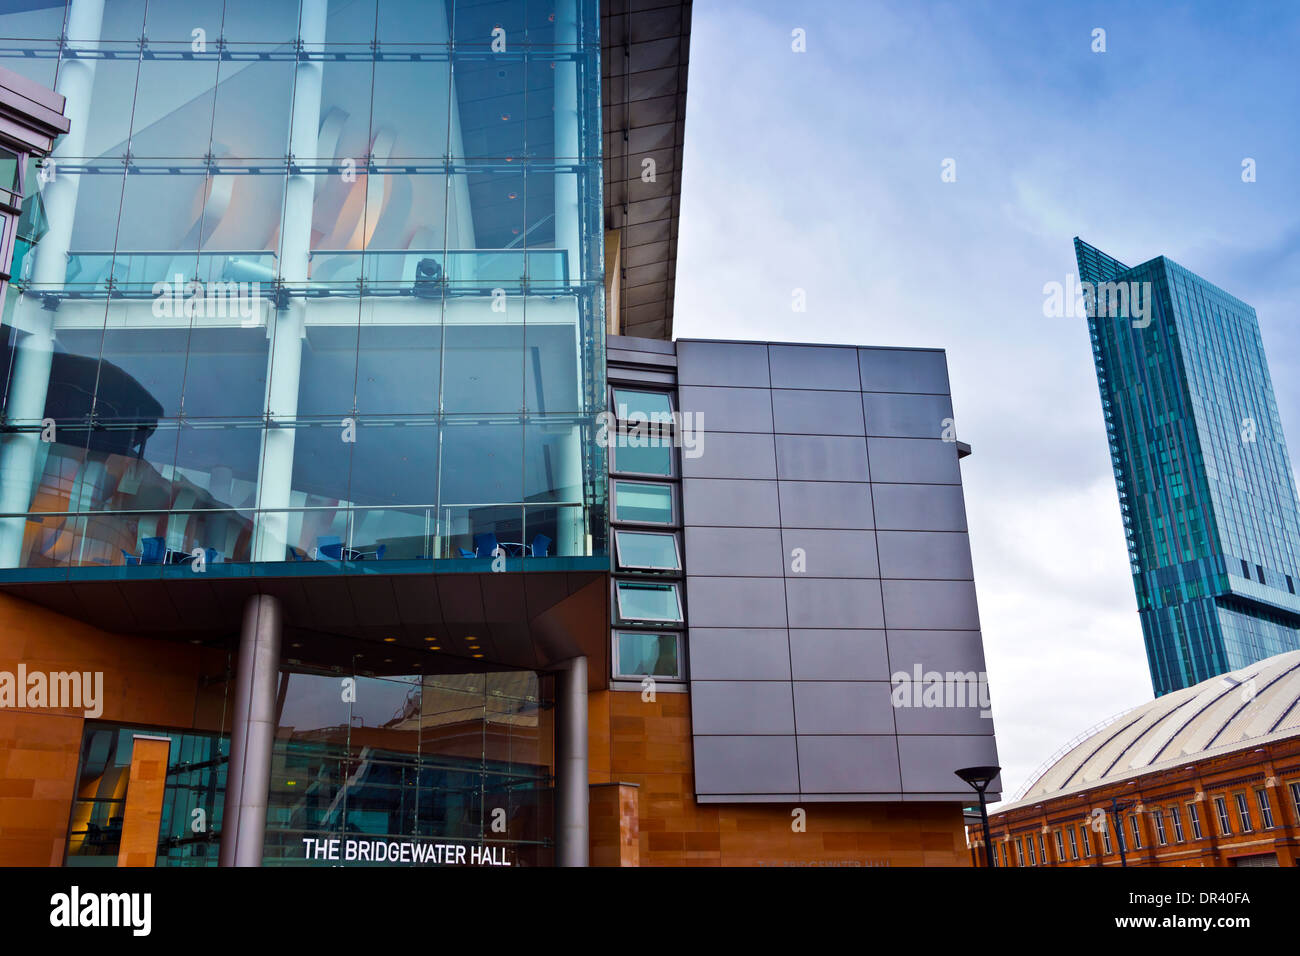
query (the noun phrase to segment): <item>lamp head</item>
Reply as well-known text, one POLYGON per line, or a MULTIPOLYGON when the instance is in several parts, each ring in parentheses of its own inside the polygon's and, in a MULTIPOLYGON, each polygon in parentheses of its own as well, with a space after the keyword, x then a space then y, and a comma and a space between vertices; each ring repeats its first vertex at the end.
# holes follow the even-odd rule
POLYGON ((982 792, 1000 772, 1001 768, 997 766, 977 766, 956 770, 955 774, 977 791, 982 792))

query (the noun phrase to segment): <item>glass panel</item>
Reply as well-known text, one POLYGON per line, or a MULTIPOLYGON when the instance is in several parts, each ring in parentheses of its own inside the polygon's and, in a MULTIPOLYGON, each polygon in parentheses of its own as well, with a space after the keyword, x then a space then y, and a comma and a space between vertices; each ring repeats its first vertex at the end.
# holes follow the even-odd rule
MULTIPOLYGON (((215 91, 218 75, 218 61, 215 49, 216 34, 212 34, 213 50, 205 55, 194 54, 190 40, 177 43, 158 43, 151 24, 149 55, 142 60, 132 123, 131 150, 133 157, 187 157, 193 160, 206 155, 211 134, 215 91)), ((202 162, 185 164, 197 171, 202 184, 202 162)), ((191 28, 198 28, 197 20, 191 28)))
POLYGON ((442 435, 442 469, 439 502, 443 505, 497 505, 522 501, 524 430, 519 421, 477 421, 466 419, 448 419, 442 435))
POLYGON ((614 436, 612 469, 618 472, 664 476, 672 476, 672 447, 669 440, 649 437, 645 435, 630 435, 619 433, 614 436))
POLYGON ((672 486, 620 481, 615 483, 615 520, 620 521, 647 522, 665 524, 673 524, 672 486))
POLYGON ((647 676, 674 678, 681 678, 679 655, 679 635, 636 632, 617 632, 617 674, 629 676, 647 676))
POLYGON ((680 563, 675 535, 635 532, 620 530, 616 532, 619 565, 623 567, 656 570, 680 570, 680 563))
POLYGON ((48 4, 22 3, 7 3, 0 7, 0 35, 8 39, 0 52, 0 66, 10 70, 51 89, 55 86, 55 74, 59 59, 58 38, 62 31, 66 5, 60 1, 48 4))
POLYGON ((0 188, 13 192, 17 190, 21 158, 18 154, 8 149, 0 147, 0 188))
POLYGON ((438 427, 429 422, 358 419, 352 460, 351 479, 348 497, 353 504, 390 506, 409 505, 435 506, 437 498, 438 455, 438 427))
POLYGON ((618 581, 616 585, 620 618, 624 620, 657 621, 681 621, 681 613, 676 584, 654 584, 624 581, 618 581))
POLYGON ((448 325, 445 337, 445 368, 456 370, 454 375, 445 377, 443 387, 443 410, 448 413, 481 413, 502 412, 519 413, 523 408, 524 343, 522 326, 489 325, 461 326, 448 325))
POLYGON ((229 326, 193 328, 189 335, 183 406, 185 415, 190 418, 241 417, 259 416, 263 409, 266 386, 268 343, 264 328, 243 328, 229 326))
POLYGON ((613 392, 614 396, 614 410, 617 418, 622 421, 626 421, 630 415, 640 415, 651 421, 671 422, 671 403, 669 393, 646 392, 620 388, 615 388, 613 392))

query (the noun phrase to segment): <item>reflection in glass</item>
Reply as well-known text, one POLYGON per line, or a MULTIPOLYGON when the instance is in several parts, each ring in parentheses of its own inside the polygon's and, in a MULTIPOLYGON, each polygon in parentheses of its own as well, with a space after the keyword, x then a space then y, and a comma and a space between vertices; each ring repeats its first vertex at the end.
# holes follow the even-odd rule
POLYGON ((673 523, 672 487, 667 485, 622 481, 615 481, 614 485, 615 489, 615 520, 622 521, 667 524, 673 523))
POLYGON ((616 671, 618 675, 631 677, 650 676, 676 679, 682 676, 679 655, 680 635, 621 631, 616 633, 616 671))
POLYGON ((322 560, 322 573, 354 560, 468 560, 490 533, 521 559, 587 556, 605 549, 604 459, 591 424, 604 399, 597 8, 592 2, 459 4, 388 0, 200 0, 183 6, 112 0, 101 17, 71 17, 66 40, 62 5, 0 12, 0 31, 22 55, 9 60, 65 97, 73 128, 56 144, 51 176, 27 175, 13 281, 0 330, 4 424, 0 439, 0 568, 149 567, 157 549, 217 554, 218 562, 322 560), (483 59, 496 23, 506 24, 508 52, 483 59))
POLYGON ((677 584, 660 584, 626 581, 617 581, 615 585, 619 616, 626 621, 642 621, 653 622, 664 621, 679 622, 682 618, 677 584))

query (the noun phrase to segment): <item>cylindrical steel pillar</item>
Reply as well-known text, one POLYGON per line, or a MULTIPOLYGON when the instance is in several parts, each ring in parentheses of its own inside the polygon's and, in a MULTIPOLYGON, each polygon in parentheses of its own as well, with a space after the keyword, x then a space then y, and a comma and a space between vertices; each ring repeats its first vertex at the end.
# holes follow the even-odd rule
POLYGON ((584 655, 566 662, 556 676, 556 766, 555 815, 556 866, 585 867, 589 864, 588 786, 588 727, 587 660, 584 655))
POLYGON ((276 731, 276 699, 283 620, 282 609, 278 598, 263 594, 250 597, 245 607, 235 679, 235 697, 220 854, 220 866, 260 866, 262 861, 273 747, 276 731))

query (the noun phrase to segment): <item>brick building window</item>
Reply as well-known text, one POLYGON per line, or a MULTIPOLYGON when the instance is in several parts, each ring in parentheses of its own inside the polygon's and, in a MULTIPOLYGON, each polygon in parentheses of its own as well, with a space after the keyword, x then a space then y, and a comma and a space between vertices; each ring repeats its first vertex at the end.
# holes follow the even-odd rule
POLYGON ((1140 851, 1143 847, 1138 816, 1135 814, 1130 817, 1130 827, 1133 838, 1133 848, 1140 851))
POLYGON ((1165 827, 1163 810, 1158 809, 1153 812, 1153 818, 1157 837, 1158 845, 1163 846, 1167 845, 1168 841, 1165 827))
POLYGON ((1253 832, 1254 827, 1250 815, 1246 797, 1244 793, 1239 792, 1234 794, 1235 801, 1241 826, 1241 833, 1247 833, 1253 832))
POLYGON ((1055 830, 1054 833, 1058 862, 1064 862, 1066 861, 1063 838, 1060 830, 1055 830))
POLYGON ((1259 810, 1262 825, 1264 829, 1271 829, 1275 826, 1272 814, 1270 798, 1266 789, 1260 788, 1255 791, 1257 805, 1259 810))
POLYGON ((1226 801, 1223 796, 1215 796, 1214 803, 1219 829, 1220 835, 1227 836, 1232 835, 1231 821, 1228 812, 1226 801))
POLYGON ((1067 830, 1070 846, 1071 860, 1078 860, 1079 856, 1078 843, 1074 827, 1070 825, 1067 830))
POLYGON ((1100 832, 1102 837, 1103 855, 1108 855, 1112 853, 1112 847, 1109 830, 1109 821, 1107 820, 1100 832))
POLYGON ((1082 840, 1084 858, 1091 857, 1092 853, 1089 831, 1086 825, 1080 825, 1080 833, 1082 840))
POLYGON ((1198 807, 1194 802, 1187 805, 1189 821, 1192 829, 1193 839, 1198 840, 1202 839, 1203 835, 1198 807))
POLYGON ((1170 815, 1174 830, 1175 841, 1178 843, 1184 842, 1184 835, 1180 813, 1178 807, 1174 806, 1170 808, 1170 815))

